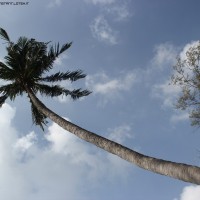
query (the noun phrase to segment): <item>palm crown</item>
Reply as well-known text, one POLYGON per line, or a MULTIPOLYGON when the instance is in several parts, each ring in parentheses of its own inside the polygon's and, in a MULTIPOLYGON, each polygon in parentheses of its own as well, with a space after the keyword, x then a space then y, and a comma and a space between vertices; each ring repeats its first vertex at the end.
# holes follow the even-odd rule
MULTIPOLYGON (((27 89, 31 90, 35 95, 38 91, 43 95, 53 97, 61 95, 68 95, 75 100, 81 97, 89 95, 91 92, 87 90, 78 89, 72 90, 67 89, 55 84, 49 85, 50 81, 52 83, 64 80, 69 80, 73 82, 86 76, 81 70, 74 71, 60 72, 47 76, 45 76, 45 73, 52 69, 55 61, 60 55, 70 47, 72 43, 66 43, 60 47, 59 43, 55 45, 49 45, 50 42, 39 42, 34 39, 29 39, 25 37, 20 37, 16 43, 11 42, 8 35, 4 29, 0 28, 0 37, 7 42, 8 46, 6 48, 7 52, 7 56, 4 56, 5 62, 0 62, 0 79, 2 79, 8 83, 0 87, 0 92, 3 96, 0 96, 0 105, 1 107, 7 98, 14 100, 16 96, 21 95, 25 92, 27 93, 27 89)), ((43 130, 43 125, 47 123, 46 116, 39 111, 34 105, 30 98, 32 113, 32 117, 33 121, 36 125, 40 125, 43 130)))

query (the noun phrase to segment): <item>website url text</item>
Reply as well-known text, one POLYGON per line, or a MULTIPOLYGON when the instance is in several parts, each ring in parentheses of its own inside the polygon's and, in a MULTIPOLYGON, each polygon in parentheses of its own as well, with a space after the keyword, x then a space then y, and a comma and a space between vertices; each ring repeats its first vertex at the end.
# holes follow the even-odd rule
POLYGON ((0 2, 0 6, 3 5, 14 5, 12 6, 17 5, 27 5, 30 3, 28 2, 0 2))

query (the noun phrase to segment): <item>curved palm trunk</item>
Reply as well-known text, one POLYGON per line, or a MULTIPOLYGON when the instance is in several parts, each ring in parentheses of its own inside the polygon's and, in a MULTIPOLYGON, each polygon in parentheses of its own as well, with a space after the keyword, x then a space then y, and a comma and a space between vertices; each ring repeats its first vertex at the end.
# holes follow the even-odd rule
POLYGON ((172 177, 176 179, 179 179, 183 181, 192 183, 200 185, 200 168, 196 166, 193 166, 181 163, 177 163, 160 159, 155 158, 144 155, 130 149, 110 140, 91 132, 84 129, 64 119, 46 107, 34 94, 30 89, 26 88, 27 92, 33 103, 37 108, 41 112, 64 129, 72 133, 78 137, 103 149, 106 151, 116 155, 144 169, 163 175, 172 177))

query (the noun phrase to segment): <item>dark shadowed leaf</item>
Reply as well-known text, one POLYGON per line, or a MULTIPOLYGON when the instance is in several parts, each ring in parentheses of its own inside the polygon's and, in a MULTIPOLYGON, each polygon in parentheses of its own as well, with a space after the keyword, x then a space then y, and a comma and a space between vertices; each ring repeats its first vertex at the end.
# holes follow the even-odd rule
POLYGON ((5 103, 5 99, 6 100, 8 96, 6 95, 4 95, 0 97, 0 107, 3 107, 1 106, 5 103))
POLYGON ((48 123, 46 119, 46 116, 40 112, 38 110, 34 105, 31 101, 31 104, 32 118, 34 124, 39 125, 44 132, 44 125, 46 125, 48 123))
POLYGON ((10 42, 10 39, 7 33, 4 29, 0 28, 0 35, 1 39, 6 40, 8 42, 10 42))
POLYGON ((64 72, 59 72, 52 75, 48 76, 45 77, 40 79, 41 81, 52 82, 60 81, 65 80, 75 81, 82 78, 85 78, 86 76, 87 75, 83 74, 81 70, 76 70, 78 71, 68 72, 70 71, 63 73, 64 72))

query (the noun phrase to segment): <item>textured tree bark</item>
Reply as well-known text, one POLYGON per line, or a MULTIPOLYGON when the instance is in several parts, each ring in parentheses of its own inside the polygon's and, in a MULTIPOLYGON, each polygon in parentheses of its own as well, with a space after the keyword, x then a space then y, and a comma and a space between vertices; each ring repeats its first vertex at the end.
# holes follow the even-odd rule
POLYGON ((56 123, 64 129, 72 133, 78 137, 103 149, 106 151, 116 155, 123 159, 128 161, 144 169, 163 175, 167 176, 184 181, 200 185, 200 168, 196 166, 188 165, 186 164, 173 162, 160 159, 147 156, 139 153, 126 147, 119 144, 82 128, 64 119, 52 111, 43 104, 35 95, 29 88, 26 88, 28 94, 32 101, 39 111, 56 123))

